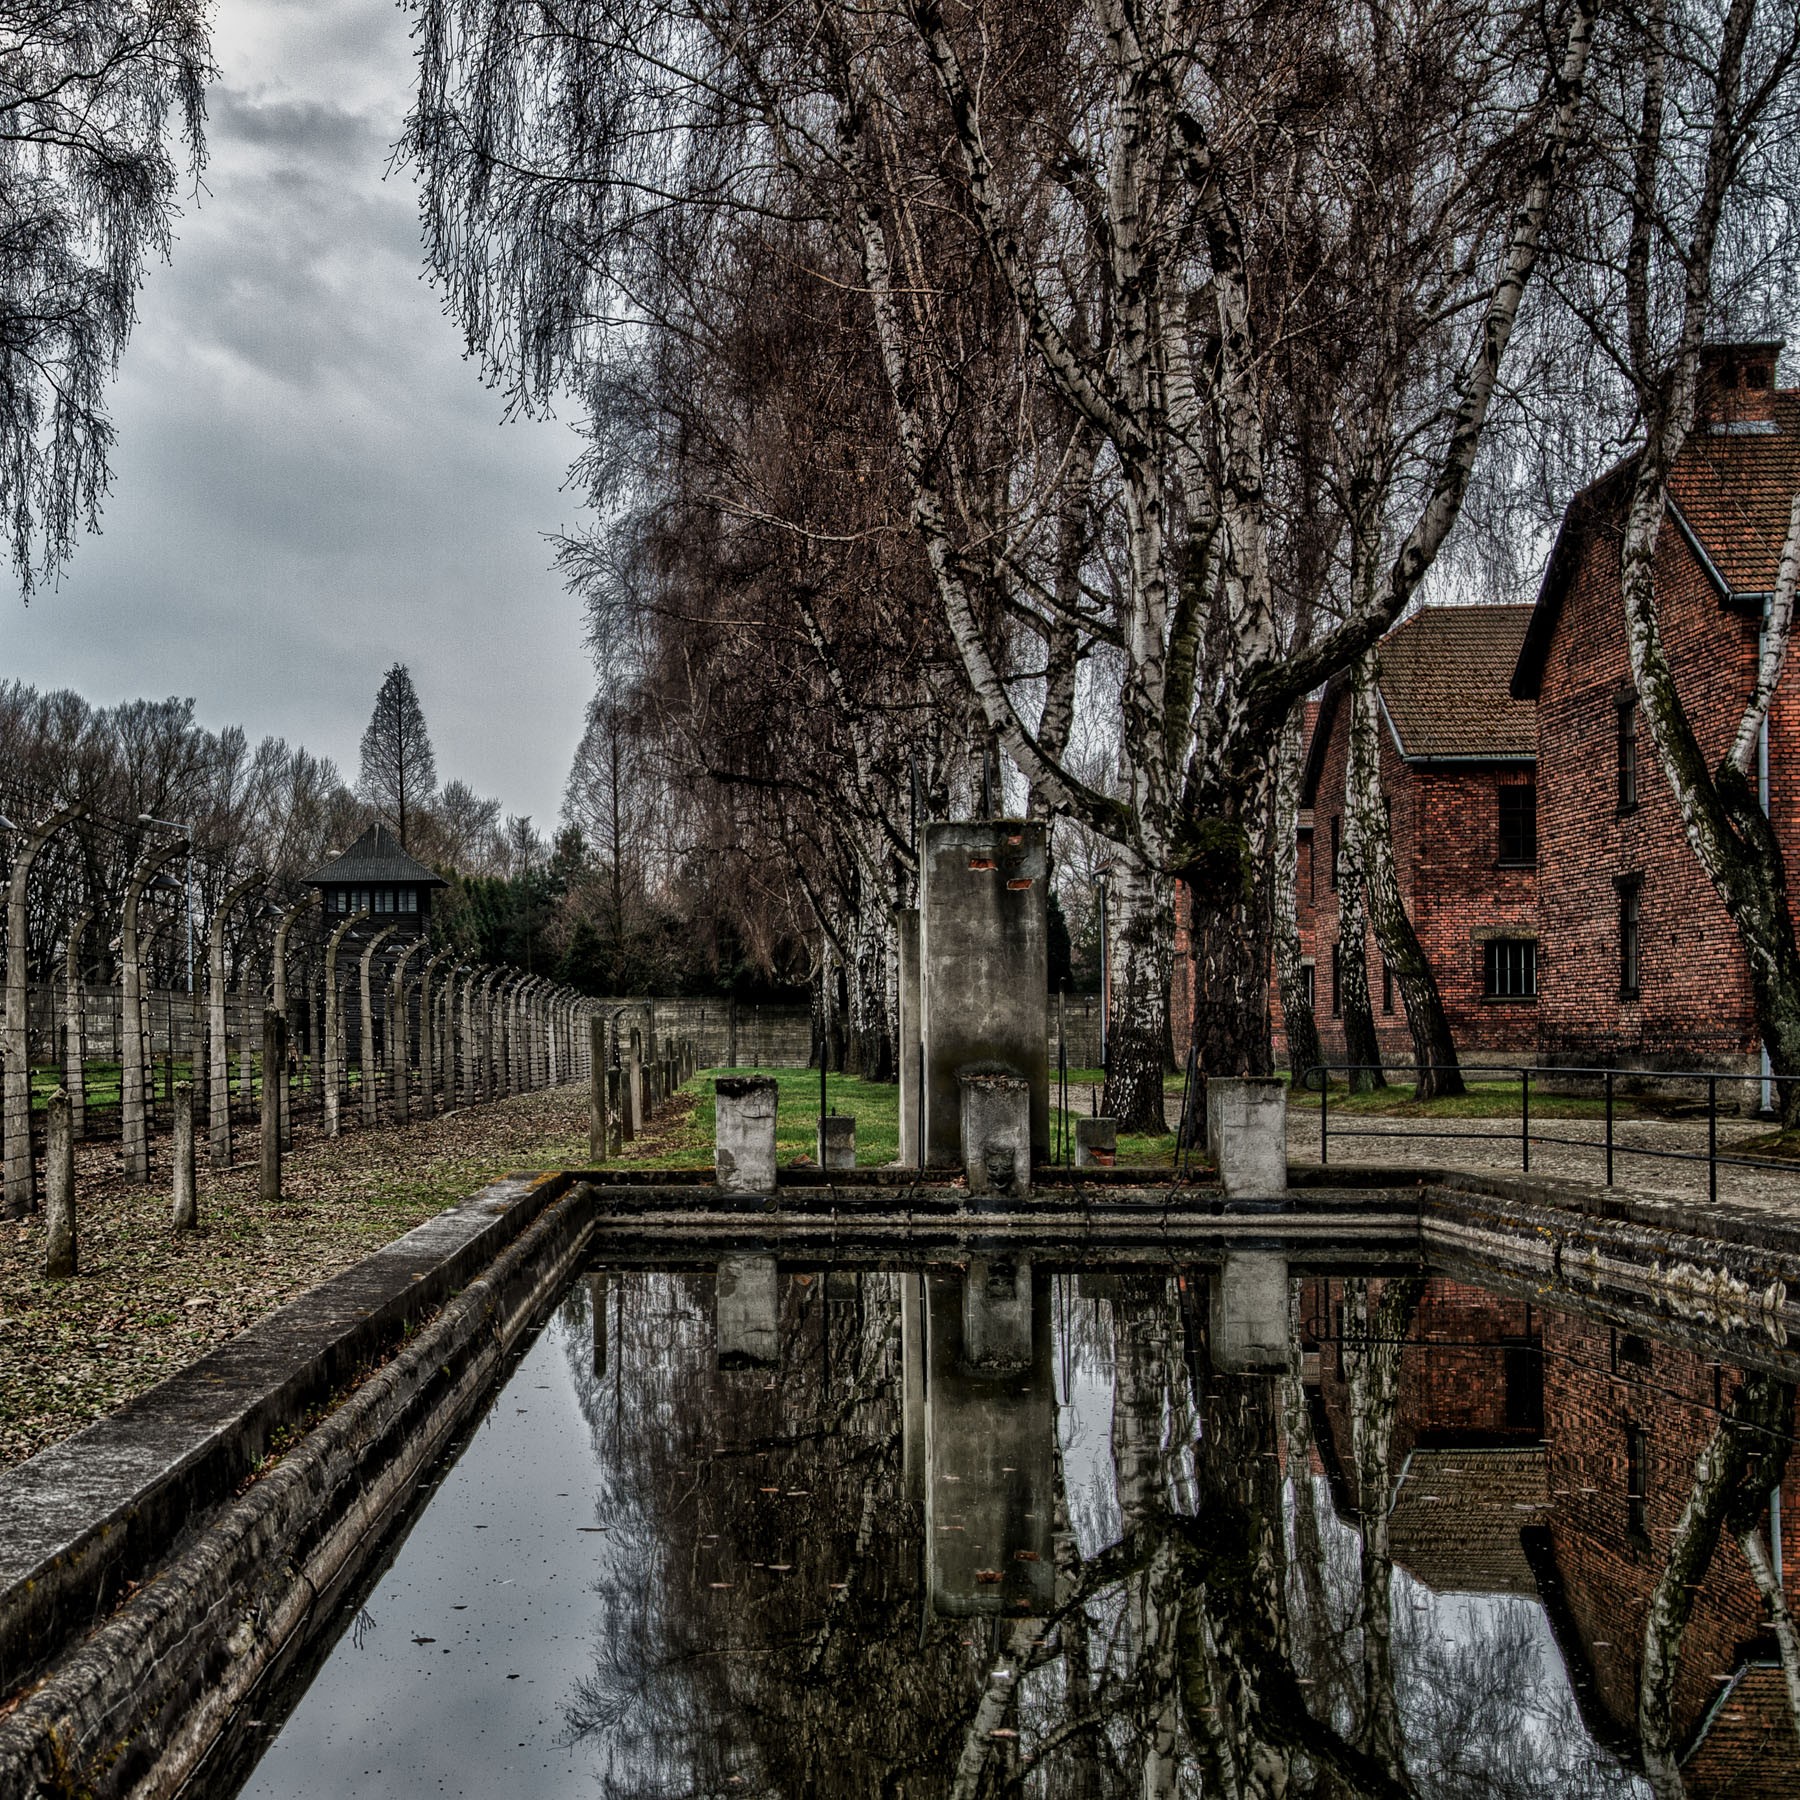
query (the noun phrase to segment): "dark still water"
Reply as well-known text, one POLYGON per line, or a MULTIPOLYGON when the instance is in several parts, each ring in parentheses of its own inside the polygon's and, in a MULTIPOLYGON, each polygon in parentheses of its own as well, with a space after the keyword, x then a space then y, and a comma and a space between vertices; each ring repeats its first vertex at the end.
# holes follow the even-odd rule
POLYGON ((264 1800, 325 1796, 934 1796, 1800 1795, 1800 1667, 1780 1655, 1800 1588, 1781 1543, 1793 1506, 1794 1361, 1785 1346, 1556 1308, 1440 1274, 1292 1277, 1275 1257, 1251 1252, 1218 1269, 991 1259, 914 1268, 798 1268, 746 1256, 709 1269, 615 1269, 578 1280, 479 1425, 444 1464, 382 1575, 344 1607, 336 1642, 237 1727, 235 1773, 213 1786, 264 1800))

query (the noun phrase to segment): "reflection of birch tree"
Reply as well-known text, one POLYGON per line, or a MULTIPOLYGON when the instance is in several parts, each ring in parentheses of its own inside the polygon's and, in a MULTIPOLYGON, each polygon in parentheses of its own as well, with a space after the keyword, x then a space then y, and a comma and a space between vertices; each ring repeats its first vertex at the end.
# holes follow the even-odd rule
MULTIPOLYGON (((1688 1496, 1672 1535, 1669 1556, 1651 1600, 1646 1623, 1637 1717, 1644 1769, 1658 1800, 1679 1800, 1687 1791, 1679 1769, 1674 1701, 1683 1637, 1723 1532, 1728 1526, 1741 1544, 1767 1600, 1770 1591, 1758 1569, 1759 1561, 1773 1584, 1773 1570, 1759 1524, 1772 1489, 1780 1483, 1791 1440, 1795 1391, 1793 1384, 1753 1372, 1741 1382, 1696 1463, 1688 1496)), ((1791 1626, 1782 1653, 1791 1697, 1796 1690, 1791 1626)))

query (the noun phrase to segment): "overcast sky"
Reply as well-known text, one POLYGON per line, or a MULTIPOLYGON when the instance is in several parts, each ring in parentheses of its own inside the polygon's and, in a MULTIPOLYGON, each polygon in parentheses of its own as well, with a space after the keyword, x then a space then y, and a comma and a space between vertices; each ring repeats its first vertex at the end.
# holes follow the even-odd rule
POLYGON ((579 522, 579 507, 561 484, 578 442, 562 423, 505 424, 424 277, 412 179, 385 170, 409 97, 412 66, 405 16, 391 0, 221 0, 215 46, 222 77, 211 90, 207 192, 180 222, 171 264, 152 268, 114 399, 118 441, 102 536, 83 540, 60 590, 0 597, 0 675, 76 689, 98 704, 142 696, 192 695, 203 723, 283 736, 333 758, 353 782, 359 741, 383 670, 396 659, 410 665, 435 744, 440 779, 461 778, 546 827, 553 823, 593 679, 578 607, 549 571, 548 534, 579 522))

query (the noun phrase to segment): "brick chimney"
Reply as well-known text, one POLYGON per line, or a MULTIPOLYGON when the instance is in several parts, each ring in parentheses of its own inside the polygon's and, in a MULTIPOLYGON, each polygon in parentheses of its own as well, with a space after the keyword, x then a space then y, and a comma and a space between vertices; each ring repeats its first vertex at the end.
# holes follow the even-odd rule
POLYGON ((1774 430, 1775 378, 1783 340, 1708 343, 1701 351, 1698 420, 1718 434, 1774 430))

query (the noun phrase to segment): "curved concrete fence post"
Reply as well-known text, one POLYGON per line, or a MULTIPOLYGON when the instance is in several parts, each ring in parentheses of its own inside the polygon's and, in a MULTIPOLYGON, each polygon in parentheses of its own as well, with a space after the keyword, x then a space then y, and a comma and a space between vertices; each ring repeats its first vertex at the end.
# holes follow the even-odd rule
POLYGON ((197 1229, 194 1087, 191 1082, 175 1083, 172 1101, 172 1225, 177 1232, 197 1229))
POLYGON ((360 1024, 359 1075, 361 1120, 364 1125, 372 1127, 378 1122, 380 1079, 375 1046, 372 965, 375 952, 399 927, 392 923, 375 933, 362 950, 359 972, 360 1024))
POLYGON ((499 1032, 499 998, 497 990, 503 979, 503 971, 491 967, 483 978, 479 991, 477 1013, 479 1074, 478 1098, 485 1103, 499 1098, 499 1055, 501 1047, 499 1032))
POLYGON ((224 932, 231 910, 263 880, 256 874, 231 886, 210 917, 207 929, 209 1044, 207 1086, 209 1105, 209 1158, 213 1169, 229 1168, 233 1156, 230 1111, 229 1025, 227 1007, 224 932))
POLYGON ((587 1020, 589 1051, 589 1160, 596 1164, 605 1162, 610 1153, 611 1127, 609 1116, 607 1077, 609 1060, 606 1053, 607 1025, 603 1014, 597 1011, 589 1014, 587 1020))
POLYGON ((261 1101, 261 1126, 259 1200, 265 1204, 279 1203, 282 1194, 281 1117, 281 1085, 270 1080, 267 1071, 286 1068, 286 1021, 272 1007, 264 1011, 262 1022, 262 1057, 265 1073, 261 1101))
POLYGON ((337 975, 338 954, 344 939, 355 926, 371 917, 369 910, 354 912, 334 929, 328 941, 324 959, 323 1088, 325 1131, 328 1136, 340 1135, 342 1091, 345 1079, 342 998, 337 975))
POLYGON ((80 949, 96 913, 90 908, 76 915, 68 924, 65 943, 63 1064, 65 1089, 70 1099, 72 1135, 77 1142, 86 1134, 85 1103, 86 998, 80 949))
POLYGON ((27 1013, 29 992, 28 899, 29 877, 38 854, 55 833, 87 812, 84 804, 75 802, 32 826, 19 828, 8 888, 6 931, 6 972, 4 1032, 0 1053, 4 1058, 4 1184, 6 1217, 23 1217, 35 1208, 35 1168, 31 1135, 30 1068, 27 1013))
POLYGON ((127 1181, 146 1184, 151 1176, 146 1108, 146 1060, 141 951, 137 916, 143 893, 166 863, 188 851, 187 839, 178 838, 158 849, 146 852, 126 889, 121 918, 120 952, 121 970, 121 1116, 123 1174, 127 1181))
POLYGON ((45 1276, 54 1280, 75 1276, 78 1262, 75 1205, 72 1114, 67 1093, 59 1087, 49 1100, 46 1113, 45 1212, 46 1231, 45 1276))
MULTIPOLYGON (((291 930, 298 919, 323 897, 317 889, 287 907, 277 921, 271 953, 271 993, 273 1010, 280 1015, 286 1027, 286 1043, 291 1047, 295 1041, 288 1001, 287 963, 291 930)), ((292 1093, 288 1067, 284 1066, 279 1075, 281 1147, 285 1150, 292 1146, 292 1093)), ((265 1086, 270 1078, 265 1068, 265 1086)))
POLYGON ((449 954, 445 951, 437 951, 428 960, 421 974, 419 993, 419 1030, 420 1106, 422 1116, 429 1121, 436 1113, 436 1082, 443 1059, 440 1051, 438 1012, 443 1008, 443 996, 434 990, 434 976, 449 954))
MULTIPOLYGON (((393 1122, 406 1123, 410 1116, 411 1082, 409 1016, 406 974, 409 963, 420 950, 427 948, 426 941, 421 938, 408 945, 397 961, 390 979, 390 1025, 388 1050, 389 1110, 393 1122)), ((421 1041, 425 1035, 425 1016, 421 1009, 421 1041)))

